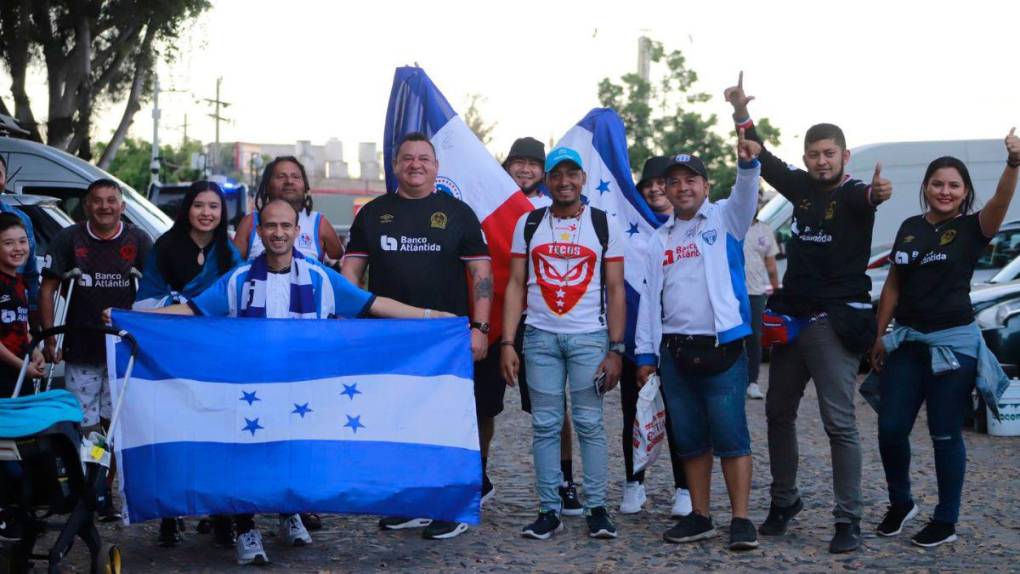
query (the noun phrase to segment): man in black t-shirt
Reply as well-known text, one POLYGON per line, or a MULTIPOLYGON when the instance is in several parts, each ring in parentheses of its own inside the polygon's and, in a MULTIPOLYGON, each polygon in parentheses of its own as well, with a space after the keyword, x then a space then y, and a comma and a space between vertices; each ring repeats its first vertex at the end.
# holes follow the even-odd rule
MULTIPOLYGON (((111 180, 100 179, 90 185, 85 196, 87 219, 85 223, 71 226, 58 233, 50 243, 45 259, 40 300, 42 328, 52 327, 54 322, 53 295, 60 287, 63 275, 75 267, 83 272, 76 284, 67 314, 66 324, 70 326, 102 325, 101 312, 108 307, 130 309, 134 298, 134 288, 130 269, 141 269, 152 242, 145 233, 121 221, 124 205, 120 186, 111 180)), ((83 426, 90 426, 110 417, 109 388, 106 372, 105 336, 99 334, 70 332, 65 335, 63 349, 57 350, 55 337, 46 341, 45 352, 51 360, 65 360, 67 364, 67 387, 78 396, 84 411, 83 426)))
MULTIPOLYGON (((870 186, 843 173, 850 156, 842 131, 833 124, 820 124, 810 127, 804 139, 806 171, 789 166, 764 148, 759 157, 764 179, 793 204, 792 238, 788 246, 788 264, 781 289, 768 299, 768 308, 806 323, 795 341, 772 349, 766 405, 772 486, 770 513, 759 529, 762 535, 783 535, 789 522, 803 507, 797 487, 798 451, 796 429, 797 410, 808 380, 814 380, 822 420, 832 452, 835 531, 828 550, 835 553, 852 551, 860 546, 860 521, 862 513, 861 478, 862 457, 854 409, 856 382, 861 355, 870 348, 875 326, 869 298, 870 280, 866 273, 876 206, 891 197, 892 185, 882 178, 877 164, 870 186)), ((726 90, 725 97, 733 106, 735 122, 748 138, 762 143, 746 108, 750 98, 742 89, 742 75, 737 85, 726 90)))
MULTIPOLYGON (((493 290, 490 258, 477 217, 467 204, 444 193, 437 193, 435 186, 438 164, 433 145, 423 133, 410 133, 401 140, 392 162, 399 189, 370 201, 360 210, 351 227, 349 243, 342 267, 342 274, 355 285, 360 284, 367 269, 369 274, 368 289, 377 296, 389 297, 410 305, 426 308, 426 316, 435 310, 471 317, 471 344, 474 361, 485 358, 488 345, 489 316, 493 290), (469 303, 468 273, 472 284, 469 303)), ((483 501, 492 488, 484 472, 488 449, 494 427, 493 417, 502 409, 503 383, 483 385, 476 379, 475 394, 483 472, 483 501)), ((467 524, 414 518, 383 518, 379 525, 384 529, 398 529, 428 525, 423 536, 430 539, 452 538, 467 530, 467 524)))

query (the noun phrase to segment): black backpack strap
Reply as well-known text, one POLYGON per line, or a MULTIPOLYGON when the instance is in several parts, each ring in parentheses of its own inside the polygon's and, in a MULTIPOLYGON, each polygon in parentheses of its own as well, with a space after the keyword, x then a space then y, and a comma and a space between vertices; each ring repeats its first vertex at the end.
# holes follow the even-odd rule
POLYGON ((606 310, 606 287, 605 283, 606 265, 606 256, 609 240, 609 227, 608 218, 606 212, 597 208, 592 208, 591 217, 594 229, 599 242, 601 246, 600 271, 600 314, 604 317, 606 310))
POLYGON ((525 262, 526 266, 525 285, 526 290, 530 271, 530 242, 534 235, 538 226, 544 217, 548 208, 543 206, 528 213, 523 231, 525 243, 525 262))

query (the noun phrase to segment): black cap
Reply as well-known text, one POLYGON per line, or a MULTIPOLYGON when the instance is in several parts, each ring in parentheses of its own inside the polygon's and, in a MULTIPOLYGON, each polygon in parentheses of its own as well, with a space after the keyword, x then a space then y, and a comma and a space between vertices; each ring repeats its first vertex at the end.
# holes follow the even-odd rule
POLYGON ((516 140, 511 147, 510 151, 504 163, 504 167, 512 160, 516 158, 532 159, 544 165, 546 157, 544 144, 535 138, 529 137, 524 137, 516 140))
POLYGON ((665 176, 666 170, 670 163, 672 158, 665 156, 655 156, 650 158, 644 163, 640 179, 637 184, 637 188, 640 190, 642 186, 646 184, 650 180, 656 178, 661 178, 665 176))
POLYGON ((664 174, 668 173, 671 169, 677 166, 685 167, 689 169, 707 180, 708 176, 707 171, 702 161, 695 156, 684 153, 680 153, 671 157, 669 163, 664 172, 664 174))

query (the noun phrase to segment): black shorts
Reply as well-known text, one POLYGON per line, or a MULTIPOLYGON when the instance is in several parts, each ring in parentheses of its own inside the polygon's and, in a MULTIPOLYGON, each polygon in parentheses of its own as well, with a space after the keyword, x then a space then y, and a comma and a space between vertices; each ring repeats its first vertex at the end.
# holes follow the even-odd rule
POLYGON ((503 412, 506 384, 501 372, 500 361, 500 347, 498 343, 489 347, 486 358, 474 363, 474 390, 476 406, 476 413, 478 418, 492 418, 503 412))

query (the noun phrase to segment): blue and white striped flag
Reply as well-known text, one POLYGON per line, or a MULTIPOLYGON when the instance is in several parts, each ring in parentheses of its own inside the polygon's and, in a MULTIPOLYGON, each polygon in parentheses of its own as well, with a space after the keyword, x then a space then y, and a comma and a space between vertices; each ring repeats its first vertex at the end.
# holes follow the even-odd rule
MULTIPOLYGON (((479 523, 481 467, 473 393, 469 331, 463 318, 430 320, 308 320, 197 318, 114 311, 113 324, 136 337, 139 353, 114 438, 127 522, 174 516, 308 511, 422 517, 479 523)), ((122 379, 128 359, 127 343, 107 344, 114 402, 125 389, 122 379)))
POLYGON ((634 335, 644 267, 642 258, 645 244, 652 233, 661 223, 635 186, 630 169, 625 128, 617 113, 609 108, 594 108, 566 133, 556 145, 575 149, 581 155, 588 181, 583 192, 589 204, 608 212, 610 221, 619 226, 624 243, 627 316, 626 338, 628 354, 633 355, 634 335))

